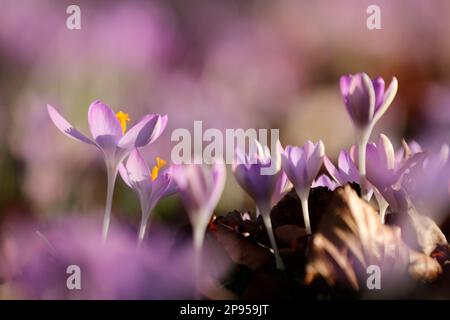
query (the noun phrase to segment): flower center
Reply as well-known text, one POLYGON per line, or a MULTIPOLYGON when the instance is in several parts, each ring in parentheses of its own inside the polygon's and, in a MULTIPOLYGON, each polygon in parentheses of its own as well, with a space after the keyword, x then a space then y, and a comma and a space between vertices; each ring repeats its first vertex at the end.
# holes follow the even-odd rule
POLYGON ((156 179, 158 176, 160 170, 167 162, 164 160, 158 157, 156 157, 156 164, 152 169, 151 173, 151 177, 152 181, 156 180, 156 179))
POLYGON ((117 113, 116 112, 116 116, 119 121, 120 124, 122 129, 122 133, 125 134, 126 130, 126 122, 129 121, 130 121, 129 114, 125 113, 121 111, 117 113))

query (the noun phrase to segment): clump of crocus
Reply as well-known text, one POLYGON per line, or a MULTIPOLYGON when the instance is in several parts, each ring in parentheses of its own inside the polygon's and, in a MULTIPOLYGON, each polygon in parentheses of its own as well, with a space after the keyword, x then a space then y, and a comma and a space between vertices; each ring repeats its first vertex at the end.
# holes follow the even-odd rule
POLYGON ((188 213, 192 227, 193 235, 195 281, 199 290, 201 253, 203 245, 205 233, 212 216, 215 208, 219 201, 223 191, 226 179, 226 168, 223 162, 217 162, 210 166, 198 164, 186 164, 174 166, 173 173, 173 178, 178 188, 178 192, 183 203, 188 213))
POLYGON ((398 86, 397 79, 394 77, 386 91, 384 80, 379 76, 372 81, 366 73, 359 73, 354 75, 342 76, 340 80, 340 87, 346 108, 354 124, 356 132, 358 152, 358 165, 360 176, 360 185, 363 197, 368 200, 366 181, 366 147, 372 131, 375 125, 391 104, 396 94, 398 86))
POLYGON ((103 154, 107 171, 107 195, 102 235, 102 239, 106 240, 110 223, 111 210, 115 181, 117 176, 119 164, 136 148, 143 147, 153 142, 161 135, 165 128, 168 120, 167 116, 162 116, 158 114, 149 114, 144 116, 139 122, 126 132, 126 123, 129 119, 128 115, 122 112, 116 114, 105 104, 98 100, 90 105, 88 113, 88 120, 90 129, 93 139, 89 138, 76 129, 59 114, 52 106, 48 105, 47 107, 50 117, 57 128, 70 138, 92 145, 98 148, 103 154))
POLYGON ((294 186, 296 192, 300 199, 301 203, 305 227, 308 234, 312 233, 310 224, 308 202, 309 195, 312 184, 318 173, 323 162, 325 151, 322 140, 315 144, 309 141, 302 147, 287 146, 281 155, 282 163, 282 167, 287 176, 294 186))
POLYGON ((139 243, 143 242, 148 226, 152 211, 156 204, 163 198, 173 194, 176 190, 176 185, 172 177, 172 166, 162 171, 161 170, 167 162, 157 156, 155 166, 150 170, 146 162, 138 150, 136 148, 130 155, 125 165, 119 164, 119 173, 126 184, 136 192, 139 198, 141 209, 141 220, 138 238, 139 243))
POLYGON ((275 154, 271 154, 268 146, 262 146, 256 139, 254 142, 256 148, 255 152, 251 152, 247 155, 240 150, 236 150, 236 158, 232 167, 235 178, 242 188, 252 197, 256 204, 258 212, 261 214, 274 252, 277 268, 281 270, 284 269, 284 264, 279 254, 272 226, 270 214, 272 206, 278 202, 291 186, 288 179, 281 169, 281 144, 277 141, 275 150, 275 154), (264 169, 273 168, 272 174, 265 174, 264 169))

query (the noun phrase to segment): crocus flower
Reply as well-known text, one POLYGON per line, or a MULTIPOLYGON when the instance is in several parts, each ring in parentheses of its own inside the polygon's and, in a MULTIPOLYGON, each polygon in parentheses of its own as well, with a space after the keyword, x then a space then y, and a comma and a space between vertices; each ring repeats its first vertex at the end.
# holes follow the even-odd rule
POLYGON ((398 151, 396 155, 396 160, 400 163, 405 163, 410 162, 412 158, 422 155, 422 162, 405 172, 401 180, 401 184, 408 196, 414 203, 420 209, 435 214, 443 211, 442 205, 446 206, 448 198, 448 186, 449 168, 447 163, 449 155, 449 145, 443 144, 439 150, 423 150, 419 144, 413 142, 409 143, 403 142, 403 147, 404 151, 398 151))
POLYGON ((157 157, 155 166, 150 170, 137 148, 131 152, 125 166, 124 164, 119 164, 119 173, 126 184, 136 192, 139 198, 142 215, 138 238, 140 243, 143 241, 151 213, 155 205, 163 198, 171 195, 176 192, 176 186, 172 176, 172 167, 160 172, 160 171, 165 164, 165 161, 157 157))
POLYGON ((279 254, 272 227, 270 213, 272 206, 278 202, 281 198, 291 187, 286 175, 281 170, 281 160, 280 156, 282 149, 279 141, 276 142, 275 154, 271 155, 269 148, 260 144, 257 140, 253 140, 256 146, 256 152, 246 155, 240 150, 236 150, 236 156, 232 168, 235 177, 240 186, 252 197, 256 204, 257 210, 261 215, 263 219, 274 253, 276 261, 276 265, 278 269, 284 269, 284 265, 279 254), (263 169, 272 167, 275 168, 274 174, 264 174, 263 169))
POLYGON ((226 177, 226 168, 223 162, 217 162, 210 166, 198 164, 186 164, 174 166, 173 173, 173 178, 178 188, 178 192, 183 203, 188 213, 193 232, 195 278, 198 286, 200 286, 200 267, 201 253, 205 234, 208 224, 211 219, 214 210, 221 197, 225 185, 226 177))
POLYGON ((397 203, 396 195, 398 190, 402 189, 401 180, 404 173, 414 167, 423 162, 424 158, 424 154, 420 152, 410 156, 407 160, 400 162, 396 160, 395 154, 393 146, 388 137, 381 133, 376 143, 371 143, 367 145, 367 179, 375 188, 375 196, 379 205, 381 221, 384 222, 385 215, 388 204, 395 207, 397 203))
POLYGON ((96 99, 90 106, 88 113, 88 119, 90 130, 92 135, 92 139, 87 137, 75 128, 67 121, 51 106, 47 105, 49 115, 56 127, 67 136, 71 138, 94 146, 102 151, 106 165, 108 182, 107 187, 107 195, 102 235, 104 240, 106 240, 110 222, 112 200, 115 182, 117 176, 119 164, 136 148, 143 147, 155 141, 162 133, 166 126, 168 118, 157 114, 150 114, 146 115, 126 133, 126 122, 130 120, 125 113, 120 112, 116 115, 107 105, 96 99))
POLYGON ((301 202, 304 221, 306 230, 308 234, 311 234, 311 229, 309 216, 308 199, 311 186, 322 165, 325 152, 323 143, 320 141, 315 144, 309 141, 302 147, 287 146, 283 153, 281 155, 283 171, 284 170, 287 176, 292 183, 299 197, 301 202))
POLYGON ((394 76, 386 92, 384 80, 379 76, 372 81, 366 73, 359 73, 354 75, 342 76, 340 80, 340 87, 346 108, 355 126, 357 139, 358 153, 358 165, 360 176, 360 184, 363 196, 367 200, 368 198, 366 184, 366 147, 372 131, 375 125, 391 104, 396 94, 398 86, 397 80, 394 76))
POLYGON ((326 155, 324 158, 324 165, 328 172, 335 181, 341 186, 345 185, 352 182, 359 182, 359 172, 357 167, 352 156, 354 152, 353 146, 350 151, 344 150, 340 151, 338 158, 338 165, 336 168, 326 155))

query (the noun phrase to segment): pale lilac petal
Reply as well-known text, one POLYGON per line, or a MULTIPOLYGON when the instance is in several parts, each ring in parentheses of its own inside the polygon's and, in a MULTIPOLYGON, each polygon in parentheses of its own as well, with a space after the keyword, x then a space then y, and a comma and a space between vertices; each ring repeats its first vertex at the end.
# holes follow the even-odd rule
POLYGON ((126 164, 126 168, 128 172, 129 178, 131 182, 139 182, 149 180, 151 180, 151 174, 148 166, 146 162, 137 149, 134 149, 131 153, 128 159, 126 164))
POLYGON ((331 180, 327 175, 323 174, 322 173, 314 182, 313 180, 312 186, 313 188, 320 187, 326 187, 330 190, 333 191, 338 185, 335 181, 331 180))
POLYGON ((112 110, 105 104, 98 100, 92 103, 89 108, 88 115, 88 120, 91 133, 94 139, 101 145, 108 145, 113 142, 118 140, 122 135, 122 129, 120 123, 112 110))
POLYGON ((292 189, 293 185, 292 184, 289 180, 285 172, 284 171, 280 171, 277 178, 275 188, 272 197, 272 205, 273 205, 277 204, 290 189, 292 189))
POLYGON ((323 162, 324 152, 324 146, 322 141, 319 141, 314 147, 310 156, 307 160, 306 167, 308 178, 307 177, 308 188, 312 183, 313 181, 316 177, 321 167, 323 162))
POLYGON ((375 107, 375 112, 379 109, 383 102, 384 98, 384 92, 385 84, 383 78, 379 77, 377 77, 377 78, 373 80, 373 84, 375 95, 375 102, 376 100, 375 107))
POLYGON ((157 114, 150 114, 145 116, 124 135, 120 140, 118 144, 119 147, 128 150, 135 148, 143 147, 153 142, 161 135, 165 128, 167 124, 167 115, 162 117, 157 114))
POLYGON ((348 96, 350 88, 350 85, 352 77, 353 76, 349 75, 347 76, 341 76, 340 81, 340 87, 341 93, 344 98, 348 96))
POLYGON ((53 122, 58 129, 64 134, 70 138, 89 144, 93 145, 98 147, 96 143, 84 135, 75 128, 58 113, 55 108, 50 105, 47 105, 47 109, 50 117, 53 122))
POLYGON ((379 106, 374 115, 373 119, 373 123, 376 123, 386 111, 391 104, 393 100, 394 99, 398 89, 398 82, 397 80, 394 76, 389 86, 385 92, 383 99, 383 103, 379 106))
POLYGON ((373 115, 375 107, 375 98, 374 89, 371 81, 369 77, 365 74, 358 74, 353 76, 350 86, 346 105, 352 119, 357 125, 362 126, 367 125, 370 121, 373 115))
POLYGON ((324 164, 326 169, 331 176, 335 181, 340 182, 341 178, 338 170, 334 165, 329 159, 326 155, 324 158, 324 164))
POLYGON ((131 182, 129 178, 128 172, 124 165, 121 163, 118 168, 119 172, 120 175, 124 182, 131 188, 133 188, 131 182))

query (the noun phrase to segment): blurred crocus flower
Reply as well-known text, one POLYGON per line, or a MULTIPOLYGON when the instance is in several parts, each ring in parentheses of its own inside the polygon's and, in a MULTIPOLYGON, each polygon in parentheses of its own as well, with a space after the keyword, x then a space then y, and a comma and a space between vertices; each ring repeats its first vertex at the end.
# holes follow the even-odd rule
POLYGON ((304 221, 306 230, 308 234, 311 234, 311 229, 309 216, 308 199, 311 186, 319 171, 322 165, 325 153, 324 145, 321 140, 314 145, 310 140, 302 147, 287 146, 281 156, 283 169, 289 179, 293 184, 301 202, 304 221))
POLYGON ((360 176, 360 185, 363 196, 367 201, 368 198, 366 184, 366 147, 372 131, 375 125, 391 104, 396 94, 398 87, 397 79, 394 76, 390 84, 386 91, 384 81, 380 76, 372 80, 365 72, 352 75, 342 76, 340 80, 340 87, 346 108, 355 126, 357 136, 358 156, 358 165, 360 176))
POLYGON ((225 185, 226 177, 226 168, 224 162, 217 162, 210 166, 198 164, 186 164, 174 166, 173 173, 173 178, 178 188, 178 192, 185 207, 188 213, 193 232, 195 275, 198 287, 200 284, 200 265, 201 253, 206 230, 214 210, 220 199, 225 185))
POLYGON ((282 148, 279 141, 276 142, 275 152, 272 156, 268 146, 261 145, 259 141, 254 140, 256 148, 255 152, 250 151, 248 155, 244 154, 242 150, 236 150, 236 157, 232 167, 233 172, 236 179, 240 186, 252 197, 256 204, 258 212, 261 214, 273 249, 276 261, 276 265, 278 269, 284 269, 284 265, 279 254, 272 227, 270 214, 272 206, 278 202, 282 197, 292 186, 286 176, 281 169, 281 154, 282 148), (264 174, 263 170, 270 167, 275 168, 274 174, 264 174))
MULTIPOLYGON (((40 225, 23 226, 9 225, 13 229, 8 232, 8 254, 0 262, 0 270, 6 265, 14 266, 12 283, 20 288, 26 299, 187 299, 193 297, 194 281, 192 277, 192 247, 174 241, 174 230, 158 228, 153 232, 145 250, 136 247, 135 237, 128 228, 116 224, 111 228, 108 242, 103 243, 98 232, 98 222, 85 214, 72 216, 64 215, 64 219, 40 225), (81 275, 79 284, 82 290, 68 290, 66 284, 77 284, 67 272, 69 266, 79 267, 81 275)), ((214 256, 217 260, 212 261, 205 258, 202 262, 205 277, 219 277, 225 272, 226 266, 225 258, 214 253, 211 246, 206 246, 208 257, 214 256)))
POLYGON ((449 151, 449 145, 443 144, 437 152, 428 150, 424 151, 418 143, 414 142, 406 143, 404 140, 402 150, 399 150, 396 155, 396 161, 399 163, 406 163, 422 154, 422 161, 404 173, 401 184, 410 199, 423 210, 435 214, 437 214, 444 209, 442 205, 446 206, 448 195, 448 184, 450 173, 448 165, 449 151))
POLYGON ((122 112, 116 114, 105 104, 97 100, 90 105, 88 113, 88 120, 90 129, 93 139, 89 138, 76 129, 66 120, 51 106, 47 104, 47 109, 51 119, 58 129, 70 138, 95 146, 102 151, 107 169, 108 184, 107 185, 107 196, 102 236, 106 241, 110 222, 112 200, 115 182, 117 176, 119 164, 136 148, 143 147, 155 141, 162 133, 166 126, 168 118, 157 114, 150 114, 146 115, 126 133, 126 122, 129 121, 128 115, 122 112))
POLYGON ((157 156, 155 165, 151 171, 146 162, 138 150, 139 149, 134 149, 127 160, 126 165, 122 164, 119 165, 119 173, 126 184, 136 192, 139 198, 142 215, 138 238, 140 243, 143 241, 151 213, 156 204, 163 198, 171 195, 176 192, 176 185, 172 177, 172 167, 161 171, 166 162, 158 157, 157 156))

